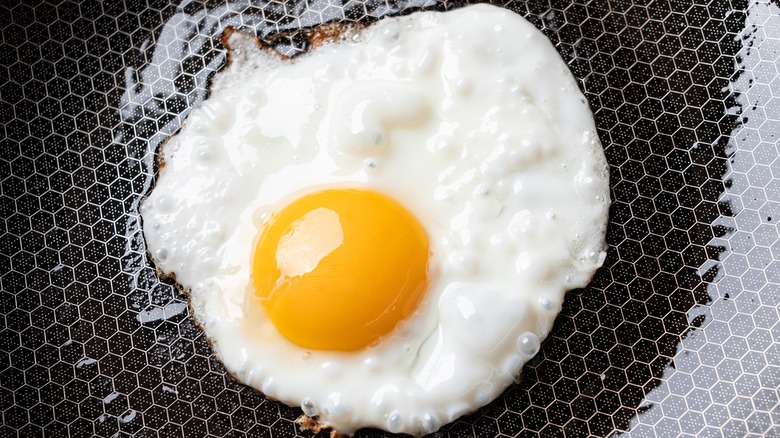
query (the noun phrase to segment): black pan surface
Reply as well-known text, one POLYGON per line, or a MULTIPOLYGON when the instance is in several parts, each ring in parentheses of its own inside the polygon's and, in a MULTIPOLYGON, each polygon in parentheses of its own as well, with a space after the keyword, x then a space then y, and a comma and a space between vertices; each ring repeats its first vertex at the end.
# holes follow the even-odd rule
MULTIPOLYGON (((549 37, 571 68, 592 107, 611 170, 612 204, 608 234, 608 258, 588 289, 572 291, 539 355, 524 367, 521 380, 488 406, 441 429, 438 436, 607 436, 622 432, 638 436, 780 436, 780 95, 780 6, 770 1, 532 1, 500 3, 528 18, 549 37)), ((292 422, 302 411, 268 400, 255 391, 232 381, 188 315, 186 299, 172 284, 159 280, 146 255, 138 214, 139 201, 154 183, 154 150, 179 127, 191 107, 206 98, 209 77, 226 62, 219 36, 228 25, 251 32, 290 57, 307 50, 307 29, 332 21, 371 22, 384 15, 461 7, 463 2, 350 0, 227 2, 196 1, 10 2, 0 4, 0 388, 0 435, 5 436, 312 436, 292 422)), ((381 436, 382 432, 364 429, 357 436, 381 436)))

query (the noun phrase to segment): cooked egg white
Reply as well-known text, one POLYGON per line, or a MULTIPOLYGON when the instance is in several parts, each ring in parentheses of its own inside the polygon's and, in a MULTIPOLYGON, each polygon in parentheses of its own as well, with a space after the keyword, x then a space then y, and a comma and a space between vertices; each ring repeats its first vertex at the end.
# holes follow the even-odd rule
POLYGON ((193 316, 203 328, 223 364, 237 379, 347 435, 365 426, 418 435, 427 433, 493 400, 517 377, 524 362, 534 356, 551 327, 567 290, 585 286, 604 259, 604 239, 609 198, 608 169, 589 109, 570 72, 546 37, 520 16, 495 6, 477 5, 443 13, 423 12, 400 18, 386 18, 343 41, 323 46, 290 62, 259 48, 254 39, 236 32, 229 37, 231 63, 214 78, 211 96, 191 112, 181 130, 162 149, 164 165, 141 211, 148 250, 159 270, 174 277, 189 292, 193 316))

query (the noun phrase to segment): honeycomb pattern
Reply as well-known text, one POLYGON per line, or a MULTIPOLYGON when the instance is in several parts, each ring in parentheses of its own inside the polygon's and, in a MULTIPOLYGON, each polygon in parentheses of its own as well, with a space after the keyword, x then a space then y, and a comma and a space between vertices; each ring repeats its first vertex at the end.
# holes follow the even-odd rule
MULTIPOLYGON (((645 1, 531 1, 500 3, 525 16, 549 37, 572 69, 592 107, 611 169, 612 198, 606 262, 589 288, 571 292, 541 353, 525 366, 521 380, 490 405, 443 428, 438 436, 605 436, 626 430, 640 436, 780 436, 780 174, 780 60, 780 7, 768 1, 645 1)), ((11 2, 0 4, 0 69, 0 219, 0 431, 2 436, 312 436, 293 423, 301 410, 276 403, 231 380, 188 315, 186 300, 172 285, 160 280, 147 260, 137 205, 154 180, 153 150, 179 127, 189 108, 206 97, 209 78, 226 60, 219 36, 226 25, 248 29, 282 54, 295 55, 307 49, 307 29, 328 21, 369 22, 388 14, 404 14, 422 8, 452 9, 462 2, 340 0, 283 1, 183 2, 179 6, 156 0, 117 2, 11 2)), ((382 436, 380 431, 363 430, 357 436, 382 436)))

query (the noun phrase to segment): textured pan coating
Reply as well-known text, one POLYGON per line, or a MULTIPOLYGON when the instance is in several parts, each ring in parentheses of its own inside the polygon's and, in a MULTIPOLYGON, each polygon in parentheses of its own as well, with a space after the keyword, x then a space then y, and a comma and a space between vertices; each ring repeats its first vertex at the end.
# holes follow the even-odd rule
MULTIPOLYGON (((776 133, 780 131, 776 86, 777 4, 730 2, 649 2, 646 6, 620 2, 528 2, 510 3, 550 37, 572 69, 592 107, 611 168, 614 203, 608 233, 610 252, 591 288, 571 294, 538 358, 525 367, 523 380, 478 413, 446 427, 442 434, 454 436, 567 432, 571 436, 606 435, 618 429, 667 436, 681 433, 735 436, 778 434, 778 325, 780 182, 776 133)), ((423 2, 389 7, 385 2, 298 2, 249 5, 191 2, 179 7, 153 1, 42 5, 3 3, 0 27, 0 124, 3 129, 0 162, 2 228, 0 234, 0 412, 2 435, 109 436, 118 432, 140 436, 249 435, 295 436, 297 411, 270 401, 231 381, 188 316, 185 298, 156 276, 146 259, 136 208, 154 178, 153 149, 178 127, 188 108, 206 95, 208 76, 225 61, 219 33, 228 25, 256 30, 261 39, 290 55, 305 47, 305 33, 279 34, 325 20, 359 20, 435 4, 423 2)))

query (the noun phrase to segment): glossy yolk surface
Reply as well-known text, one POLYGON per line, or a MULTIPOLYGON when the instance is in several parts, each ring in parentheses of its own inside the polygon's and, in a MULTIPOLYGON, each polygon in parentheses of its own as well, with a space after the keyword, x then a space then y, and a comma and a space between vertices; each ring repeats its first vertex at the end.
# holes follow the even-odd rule
POLYGON ((303 196, 272 215, 265 225, 257 244, 253 261, 253 280, 256 293, 279 332, 291 341, 305 348, 328 350, 356 350, 372 344, 393 329, 396 324, 413 313, 426 290, 428 281, 427 264, 429 252, 426 234, 416 218, 393 199, 374 191, 357 189, 329 189, 303 196))

